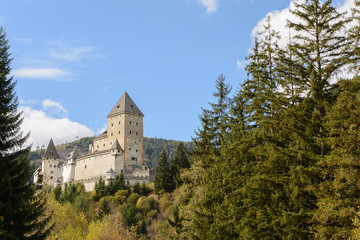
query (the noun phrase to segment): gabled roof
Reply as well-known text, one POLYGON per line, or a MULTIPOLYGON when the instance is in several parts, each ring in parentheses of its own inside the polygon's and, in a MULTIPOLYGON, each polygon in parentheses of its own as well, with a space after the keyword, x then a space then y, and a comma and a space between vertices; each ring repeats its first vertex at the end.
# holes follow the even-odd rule
POLYGON ((114 143, 112 144, 111 151, 113 149, 117 149, 122 150, 122 149, 117 139, 116 139, 114 143))
POLYGON ((56 149, 52 139, 51 139, 46 150, 44 155, 43 158, 56 159, 60 159, 59 155, 56 149))
POLYGON ((108 115, 107 117, 109 118, 109 117, 123 113, 128 113, 137 115, 144 116, 144 115, 136 105, 132 99, 130 97, 126 91, 115 105, 108 115))

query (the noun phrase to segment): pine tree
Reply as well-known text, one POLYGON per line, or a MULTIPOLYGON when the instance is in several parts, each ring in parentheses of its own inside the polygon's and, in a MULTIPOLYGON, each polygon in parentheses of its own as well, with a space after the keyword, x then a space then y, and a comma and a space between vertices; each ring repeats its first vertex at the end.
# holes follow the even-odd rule
POLYGON ((29 135, 23 136, 20 130, 20 126, 23 119, 21 113, 17 112, 18 102, 15 93, 15 87, 16 83, 10 75, 12 58, 10 56, 8 43, 4 29, 0 27, 0 239, 44 239, 49 232, 49 228, 46 228, 50 219, 44 216, 45 208, 45 202, 44 198, 41 194, 37 194, 34 185, 30 183, 33 169, 30 165, 28 158, 30 147, 23 147, 29 135))
POLYGON ((163 190, 166 192, 172 192, 174 189, 174 183, 170 167, 165 149, 163 149, 160 155, 160 159, 158 165, 156 169, 156 173, 154 183, 155 189, 157 192, 161 190, 163 190))
POLYGON ((185 148, 183 143, 180 143, 176 149, 176 153, 171 165, 171 172, 177 189, 180 185, 181 187, 182 182, 180 178, 180 175, 181 169, 188 168, 190 168, 190 163, 188 159, 187 152, 185 148))

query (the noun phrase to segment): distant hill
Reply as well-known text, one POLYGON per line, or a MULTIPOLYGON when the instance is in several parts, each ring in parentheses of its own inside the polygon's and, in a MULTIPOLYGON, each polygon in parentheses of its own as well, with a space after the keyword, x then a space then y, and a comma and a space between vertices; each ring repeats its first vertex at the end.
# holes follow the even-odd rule
MULTIPOLYGON (((181 141, 174 140, 170 140, 159 138, 152 138, 144 137, 144 157, 146 162, 150 168, 155 169, 159 160, 162 149, 165 148, 167 152, 168 157, 171 161, 174 156, 176 148, 181 141)), ((68 143, 61 144, 55 147, 58 149, 67 150, 71 150, 76 146, 80 149, 85 152, 89 151, 89 145, 92 144, 94 137, 87 137, 68 143)), ((41 159, 41 157, 44 153, 46 149, 41 149, 30 152, 29 157, 30 160, 34 160, 41 159)), ((186 149, 189 151, 192 149, 192 142, 183 142, 186 149)))

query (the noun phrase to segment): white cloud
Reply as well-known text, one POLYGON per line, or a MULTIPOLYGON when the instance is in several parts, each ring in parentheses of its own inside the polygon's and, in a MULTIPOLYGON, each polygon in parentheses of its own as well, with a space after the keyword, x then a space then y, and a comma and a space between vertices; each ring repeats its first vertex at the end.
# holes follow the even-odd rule
POLYGON ((19 104, 22 105, 33 105, 37 103, 37 101, 32 99, 26 99, 28 100, 23 99, 19 99, 19 104))
POLYGON ((97 134, 99 135, 105 131, 106 129, 107 131, 107 124, 104 124, 103 127, 97 130, 97 134))
POLYGON ((41 110, 35 110, 28 106, 20 106, 18 111, 22 111, 24 119, 21 128, 24 133, 30 132, 30 136, 27 143, 32 144, 33 150, 38 146, 44 145, 46 146, 52 137, 56 145, 58 144, 75 140, 78 136, 80 138, 82 137, 93 136, 94 132, 88 127, 77 122, 73 122, 68 118, 55 118, 48 115, 45 111, 41 110))
POLYGON ((245 60, 243 61, 237 60, 236 63, 237 68, 240 69, 244 69, 247 63, 247 61, 245 60))
POLYGON ((56 68, 23 68, 15 70, 14 71, 13 73, 15 77, 25 78, 40 79, 61 79, 66 76, 70 75, 70 73, 56 68))
POLYGON ((206 7, 206 9, 207 13, 211 13, 216 11, 217 9, 218 4, 218 0, 199 0, 199 3, 206 7))
MULTIPOLYGON (((294 9, 295 7, 293 3, 293 1, 291 1, 288 7, 284 9, 271 12, 270 12, 262 19, 257 22, 256 26, 252 29, 251 34, 252 38, 256 37, 259 32, 263 31, 263 27, 266 23, 266 17, 268 14, 271 18, 271 21, 272 29, 279 32, 279 33, 281 37, 280 41, 278 42, 280 46, 284 46, 288 43, 289 39, 289 30, 286 26, 287 22, 287 20, 294 21, 299 21, 299 19, 292 14, 290 13, 289 9, 294 9)), ((342 5, 338 5, 338 11, 340 12, 347 11, 349 15, 351 12, 351 8, 354 7, 354 1, 352 0, 345 0, 342 5)), ((295 0, 295 2, 301 3, 306 2, 303 0, 295 0)))
POLYGON ((61 104, 56 102, 49 99, 46 99, 42 101, 42 105, 44 109, 45 110, 54 112, 58 114, 65 114, 63 115, 67 116, 67 111, 61 104))
POLYGON ((71 47, 63 45, 58 49, 51 49, 50 51, 50 55, 54 58, 58 60, 73 61, 77 61, 84 57, 85 54, 91 52, 93 48, 89 47, 71 47))

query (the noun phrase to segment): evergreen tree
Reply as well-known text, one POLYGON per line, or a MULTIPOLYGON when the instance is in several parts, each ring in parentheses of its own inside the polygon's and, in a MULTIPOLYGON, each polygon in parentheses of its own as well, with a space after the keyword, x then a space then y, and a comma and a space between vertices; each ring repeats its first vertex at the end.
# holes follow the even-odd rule
POLYGON ((23 136, 19 129, 22 122, 22 115, 17 111, 18 101, 15 92, 15 87, 16 83, 10 75, 12 58, 10 56, 8 43, 4 29, 0 27, 0 239, 44 239, 50 230, 46 228, 50 218, 44 216, 45 208, 45 201, 43 195, 36 194, 34 185, 30 183, 33 170, 28 159, 30 147, 23 147, 29 135, 23 136))
POLYGON ((105 180, 104 182, 103 178, 101 178, 97 181, 96 182, 94 188, 96 192, 96 194, 100 195, 101 197, 106 195, 106 191, 105 180))
POLYGON ((181 169, 188 168, 190 168, 190 163, 188 159, 187 152, 182 142, 177 146, 176 153, 171 165, 171 169, 172 175, 177 189, 180 185, 181 187, 182 182, 180 178, 180 175, 181 169))
POLYGON ((154 183, 155 189, 157 192, 163 189, 166 192, 172 192, 174 189, 174 181, 172 176, 169 162, 164 148, 161 153, 159 162, 157 167, 156 172, 154 183))
POLYGON ((295 31, 294 41, 290 46, 294 54, 295 60, 301 63, 302 72, 306 73, 303 83, 306 87, 310 102, 313 107, 311 119, 314 136, 316 140, 317 148, 318 153, 322 155, 326 154, 326 150, 324 142, 326 135, 322 121, 326 114, 326 107, 329 103, 329 97, 327 90, 333 86, 331 79, 335 78, 337 73, 348 63, 350 42, 348 37, 344 35, 342 31, 349 20, 345 18, 345 13, 339 13, 332 4, 332 0, 328 0, 323 3, 319 0, 308 0, 304 3, 293 2, 296 8, 290 12, 300 20, 288 23, 290 29, 295 31))
POLYGON ((202 109, 203 113, 200 117, 202 128, 199 128, 196 132, 196 138, 193 138, 194 146, 192 153, 194 155, 199 156, 203 163, 206 164, 203 157, 212 153, 217 153, 219 148, 225 140, 228 126, 230 119, 229 115, 231 103, 229 96, 228 96, 231 91, 231 86, 225 82, 225 78, 222 73, 216 80, 215 84, 216 90, 213 94, 217 101, 218 102, 213 103, 209 103, 212 109, 202 109))
POLYGON ((324 181, 320 184, 318 193, 319 197, 318 204, 319 208, 315 216, 316 223, 315 227, 317 231, 316 235, 318 239, 348 239, 352 231, 355 227, 352 222, 360 208, 360 129, 360 76, 352 80, 343 80, 339 82, 340 93, 335 103, 329 111, 325 125, 329 132, 329 136, 326 142, 332 152, 322 160, 320 164, 323 168, 323 178, 327 181, 324 181))

